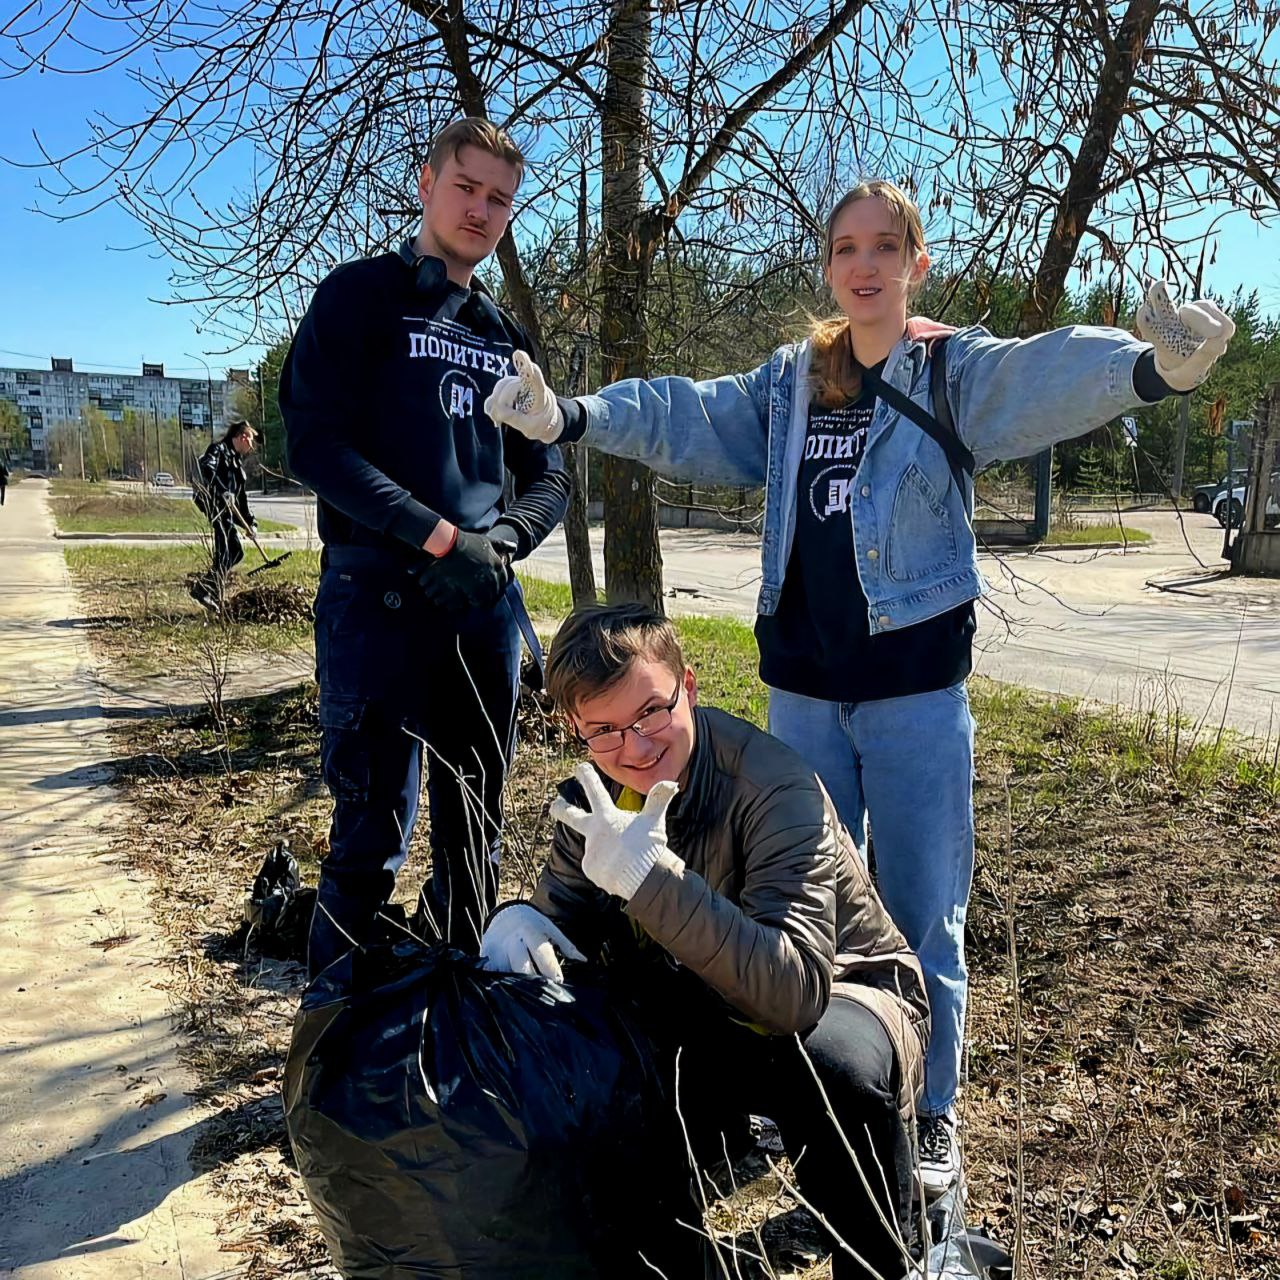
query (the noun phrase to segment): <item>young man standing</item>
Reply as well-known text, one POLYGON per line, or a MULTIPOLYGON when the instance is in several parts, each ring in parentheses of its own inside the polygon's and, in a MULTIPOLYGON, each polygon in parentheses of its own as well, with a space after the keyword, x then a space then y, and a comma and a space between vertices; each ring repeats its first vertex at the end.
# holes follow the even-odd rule
POLYGON ((254 428, 245 420, 236 418, 229 421, 224 435, 208 447, 200 457, 193 483, 193 501, 210 522, 213 538, 210 569, 195 579, 190 590, 192 597, 207 608, 216 609, 222 605, 229 575, 245 555, 237 526, 252 530, 257 526, 248 503, 245 473, 241 459, 253 451, 256 439, 254 428))
POLYGON ((319 532, 325 546, 315 616, 323 772, 334 803, 329 852, 323 863, 308 960, 313 974, 369 935, 406 858, 417 814, 422 766, 427 768, 433 874, 420 899, 424 929, 473 951, 496 889, 501 793, 513 749, 521 633, 533 637, 510 563, 534 549, 564 515, 570 483, 557 450, 495 427, 481 406, 517 350, 533 353, 529 338, 472 276, 506 230, 523 168, 522 155, 504 131, 471 117, 448 126, 435 141, 418 183, 423 215, 419 233, 399 250, 340 266, 320 284, 282 369, 280 397, 291 467, 319 496, 319 532), (505 472, 513 477, 514 501, 504 501, 505 472))
POLYGON ((530 903, 510 904, 493 914, 481 952, 491 968, 561 978, 557 955, 616 966, 680 1049, 679 1094, 683 1117, 711 1133, 711 1151, 722 1150, 717 1134, 750 1112, 773 1116, 795 1165, 801 1191, 844 1244, 833 1247, 834 1280, 907 1274, 913 1178, 911 1137, 928 1033, 928 1006, 919 964, 876 896, 857 850, 813 771, 789 748, 735 716, 698 706, 696 679, 667 620, 639 605, 585 609, 566 620, 552 644, 547 688, 591 755, 551 805, 556 825, 550 858, 530 903))

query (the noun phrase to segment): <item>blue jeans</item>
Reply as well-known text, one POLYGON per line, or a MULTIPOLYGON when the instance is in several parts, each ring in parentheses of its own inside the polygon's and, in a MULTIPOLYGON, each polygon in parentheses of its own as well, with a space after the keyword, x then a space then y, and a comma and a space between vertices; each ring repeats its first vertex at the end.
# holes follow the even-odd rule
POLYGON ((769 732, 801 754, 819 775, 865 859, 868 819, 874 837, 876 880, 883 903, 921 961, 933 1015, 921 1111, 934 1115, 954 1105, 959 1080, 967 993, 964 932, 973 865, 974 831, 972 798, 974 723, 963 683, 936 692, 851 704, 825 701, 770 689, 769 732))

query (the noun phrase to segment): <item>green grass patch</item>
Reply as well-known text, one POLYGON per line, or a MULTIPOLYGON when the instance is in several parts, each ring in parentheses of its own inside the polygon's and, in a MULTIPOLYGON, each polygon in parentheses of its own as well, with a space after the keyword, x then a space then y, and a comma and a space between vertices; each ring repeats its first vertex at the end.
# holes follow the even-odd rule
MULTIPOLYGON (((126 544, 64 547, 67 566, 90 602, 90 615, 100 620, 99 634, 115 658, 136 671, 166 670, 189 663, 209 639, 211 615, 188 596, 188 578, 208 568, 208 554, 202 546, 133 547, 126 544)), ((262 562, 251 548, 242 564, 232 573, 231 594, 251 588, 293 588, 306 599, 312 598, 319 575, 319 552, 297 550, 281 565, 248 581, 247 572, 262 562)), ((257 653, 280 654, 298 652, 311 638, 311 620, 300 618, 288 621, 225 623, 226 639, 239 648, 257 653)))
MULTIPOLYGON (((125 545, 108 545, 65 547, 64 552, 70 569, 77 579, 91 586, 107 585, 124 593, 118 600, 121 605, 163 601, 166 594, 180 587, 185 599, 185 577, 208 566, 203 547, 178 544, 164 547, 132 547, 125 545)), ((296 549, 282 565, 254 579, 256 585, 264 580, 302 584, 314 590, 319 578, 319 552, 296 549)), ((232 574, 237 583, 260 561, 253 552, 232 574)))
POLYGON ((1276 743, 1251 743, 1212 727, 1198 727, 1166 710, 1086 708, 1076 699, 1052 696, 975 676, 969 683, 971 704, 980 728, 981 751, 989 761, 1002 761, 1013 776, 1035 776, 1042 799, 1052 801, 1087 787, 1123 788, 1159 775, 1195 792, 1224 782, 1277 797, 1280 793, 1276 743))
POLYGON ((698 676, 700 702, 721 708, 764 727, 767 719, 768 691, 758 677, 758 652, 752 628, 734 619, 691 615, 674 618, 674 623, 686 658, 698 676))
MULTIPOLYGON (((52 512, 59 530, 65 533, 185 533, 209 536, 209 523, 188 498, 166 496, 156 492, 125 492, 94 483, 61 480, 53 482, 51 489, 52 512)), ((260 520, 259 533, 294 532, 294 526, 276 521, 260 520)))
POLYGON ((1098 524, 1075 528, 1051 528, 1042 545, 1092 544, 1101 542, 1136 543, 1146 543, 1152 541, 1152 535, 1145 530, 1124 526, 1098 524))
POLYGON ((540 624, 548 624, 544 629, 554 631, 556 625, 573 610, 572 592, 569 584, 544 580, 519 573, 519 578, 530 617, 540 624))

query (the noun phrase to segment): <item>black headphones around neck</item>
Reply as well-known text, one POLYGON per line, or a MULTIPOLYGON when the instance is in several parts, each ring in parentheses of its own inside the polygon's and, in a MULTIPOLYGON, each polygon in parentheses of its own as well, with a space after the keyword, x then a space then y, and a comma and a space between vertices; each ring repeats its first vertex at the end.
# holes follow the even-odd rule
POLYGON ((449 285, 446 268, 440 259, 427 255, 417 254, 412 238, 406 238, 401 244, 398 251, 400 258, 414 271, 414 287, 419 292, 433 295, 449 285))
MULTIPOLYGON (((431 300, 432 305, 442 306, 452 290, 459 287, 449 281, 445 264, 436 257, 417 254, 412 239, 406 238, 399 247, 398 256, 413 273, 413 285, 416 292, 431 300)), ((502 315, 482 282, 474 277, 467 297, 458 313, 459 317, 470 316, 473 323, 496 334, 504 330, 502 315)))

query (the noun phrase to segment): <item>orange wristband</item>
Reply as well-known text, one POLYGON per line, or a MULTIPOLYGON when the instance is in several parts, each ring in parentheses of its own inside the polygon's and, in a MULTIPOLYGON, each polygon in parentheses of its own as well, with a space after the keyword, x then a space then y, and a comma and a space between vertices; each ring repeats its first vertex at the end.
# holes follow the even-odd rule
POLYGON ((438 558, 445 556, 454 549, 458 538, 459 531, 458 527, 445 520, 441 520, 426 541, 423 549, 438 558), (447 542, 442 545, 439 535, 447 528, 447 542))

